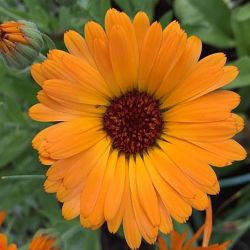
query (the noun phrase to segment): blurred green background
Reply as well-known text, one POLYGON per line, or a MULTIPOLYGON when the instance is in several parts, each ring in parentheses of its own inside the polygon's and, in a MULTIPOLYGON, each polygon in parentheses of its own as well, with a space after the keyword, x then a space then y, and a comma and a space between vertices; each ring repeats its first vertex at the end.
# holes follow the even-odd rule
MULTIPOLYGON (((232 89, 241 95, 243 101, 235 111, 245 119, 246 127, 236 138, 249 152, 250 141, 249 137, 250 127, 249 117, 250 113, 250 1, 232 0, 104 0, 0 0, 0 22, 7 20, 29 20, 36 23, 40 31, 49 37, 44 36, 45 44, 42 52, 45 56, 49 49, 55 48, 66 50, 63 41, 63 33, 70 29, 75 30, 82 34, 84 25, 88 20, 93 20, 103 25, 105 14, 108 8, 113 7, 124 11, 132 18, 138 11, 143 10, 149 15, 151 21, 158 20, 163 27, 176 18, 189 35, 197 35, 203 40, 203 50, 202 57, 220 51, 224 52, 228 58, 228 64, 236 65, 240 72, 236 80, 235 80, 225 88, 232 89)), ((71 221, 64 221, 61 215, 61 206, 57 201, 55 195, 44 193, 42 179, 17 180, 13 179, 0 180, 0 210, 8 210, 8 215, 1 231, 8 234, 10 242, 15 242, 21 250, 26 249, 34 233, 41 228, 55 228, 60 232, 67 250, 89 250, 128 249, 123 238, 122 229, 118 235, 111 235, 107 232, 106 225, 96 231, 81 228, 78 219, 71 221)), ((0 176, 19 175, 45 175, 47 168, 39 163, 37 153, 31 146, 31 141, 37 132, 49 125, 32 121, 27 114, 28 109, 37 102, 36 97, 39 87, 31 77, 28 70, 21 73, 10 72, 0 60, 0 176)), ((234 240, 228 249, 241 250, 250 250, 250 172, 249 158, 242 162, 238 162, 224 169, 216 169, 221 185, 221 194, 212 198, 214 209, 214 229, 211 242, 223 242, 227 240, 234 240)), ((184 225, 176 224, 176 229, 181 232, 188 227, 190 235, 202 225, 204 220, 204 213, 194 211, 192 216, 188 223, 184 225)), ((154 247, 144 243, 140 249, 158 249, 157 243, 154 247)))

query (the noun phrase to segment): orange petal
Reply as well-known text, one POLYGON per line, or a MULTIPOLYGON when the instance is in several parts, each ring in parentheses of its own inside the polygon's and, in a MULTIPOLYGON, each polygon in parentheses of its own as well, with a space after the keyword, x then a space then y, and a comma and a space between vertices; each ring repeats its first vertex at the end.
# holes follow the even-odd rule
POLYGON ((179 59, 183 52, 184 51, 187 38, 187 36, 185 32, 181 32, 179 33, 175 33, 170 36, 165 40, 160 49, 158 54, 154 65, 151 70, 148 81, 148 91, 152 94, 156 92, 160 85, 164 77, 166 77, 171 71, 179 59))
POLYGON ((93 57, 94 55, 94 42, 95 38, 99 38, 107 44, 108 42, 106 35, 102 27, 97 23, 91 21, 86 24, 84 30, 85 34, 85 38, 89 49, 92 55, 93 57))
POLYGON ((84 179, 96 165, 97 163, 101 158, 104 153, 110 149, 110 142, 108 139, 104 138, 102 139, 101 139, 91 147, 88 149, 82 152, 78 155, 78 159, 67 172, 64 177, 63 181, 64 185, 68 188, 72 188, 74 187, 84 179))
MULTIPOLYGON (((97 225, 101 223, 104 219, 104 206, 107 192, 110 184, 113 178, 115 171, 118 153, 118 151, 116 150, 111 152, 110 154, 107 162, 105 171, 102 184, 98 198, 94 208, 90 216, 88 217, 91 224, 93 225, 97 225)), ((123 199, 125 198, 124 196, 123 199)))
POLYGON ((131 249, 137 249, 140 247, 141 241, 141 234, 138 228, 135 217, 134 213, 131 199, 131 195, 129 194, 128 202, 126 208, 124 215, 123 222, 123 226, 125 238, 128 244, 131 249))
POLYGON ((126 159, 124 154, 121 154, 118 158, 114 176, 110 184, 106 197, 106 199, 104 207, 104 215, 106 220, 108 221, 113 219, 118 211, 118 210, 123 198, 122 195, 124 191, 124 185, 127 173, 127 168, 128 168, 126 159))
POLYGON ((223 69, 220 67, 212 67, 206 68, 200 67, 202 68, 198 70, 193 72, 192 74, 187 72, 185 76, 183 78, 181 82, 176 89, 173 90, 173 91, 163 103, 161 108, 168 108, 177 104, 181 103, 185 101, 191 100, 199 97, 199 94, 213 85, 220 80, 220 79, 223 75, 223 69))
POLYGON ((207 247, 208 246, 212 231, 212 222, 213 224, 212 218, 213 220, 212 213, 212 206, 210 196, 209 198, 208 201, 209 199, 208 208, 206 210, 206 215, 204 231, 202 246, 205 247, 207 247))
POLYGON ((163 135, 162 137, 167 141, 175 145, 181 149, 192 157, 194 155, 195 157, 199 157, 202 160, 214 166, 221 167, 223 167, 231 164, 231 160, 230 160, 226 157, 218 155, 216 152, 213 153, 194 144, 189 141, 179 139, 169 136, 167 136, 163 135))
POLYGON ((160 250, 168 250, 167 246, 166 245, 163 238, 159 235, 158 236, 158 242, 160 250))
POLYGON ((154 64, 160 48, 162 41, 162 30, 161 26, 158 22, 154 22, 149 28, 145 35, 140 55, 139 67, 138 80, 138 86, 139 90, 144 91, 146 90, 146 84, 151 70, 154 64))
POLYGON ((120 205, 115 216, 112 220, 107 221, 109 231, 112 233, 116 233, 118 230, 122 221, 124 215, 125 209, 126 209, 130 193, 129 179, 128 172, 128 168, 126 168, 126 173, 124 186, 124 190, 122 196, 123 197, 120 205))
POLYGON ((47 179, 44 183, 44 188, 47 193, 53 193, 57 192, 57 191, 59 188, 62 182, 62 180, 55 181, 51 181, 47 179))
MULTIPOLYGON (((139 230, 143 237, 149 244, 153 244, 155 242, 157 234, 158 234, 158 228, 153 225, 152 225, 140 202, 139 195, 139 191, 136 185, 136 174, 135 170, 136 168, 136 164, 133 158, 134 157, 130 157, 129 164, 129 180, 131 193, 132 203, 137 224, 139 230)), ((141 189, 140 192, 142 192, 141 189)))
POLYGON ((149 175, 141 158, 137 154, 136 159, 135 167, 136 169, 136 179, 139 198, 142 206, 151 222, 154 226, 159 226, 160 222, 160 215, 159 210, 158 199, 156 193, 149 175))
POLYGON ((232 108, 234 108, 239 105, 240 100, 240 96, 234 92, 228 91, 219 91, 215 92, 209 93, 190 102, 181 104, 174 107, 164 113, 164 120, 167 121, 190 122, 208 122, 224 120, 231 116, 230 112, 232 108))
POLYGON ((72 30, 68 30, 64 35, 64 42, 68 50, 71 54, 80 58, 84 60, 89 63, 92 67, 96 68, 96 65, 90 53, 87 45, 85 40, 81 35, 74 31, 72 30))
POLYGON ((160 218, 161 219, 159 227, 159 230, 164 233, 167 234, 171 231, 173 230, 173 225, 171 217, 168 210, 166 208, 163 203, 161 198, 159 197, 158 196, 159 202, 160 218))
POLYGON ((102 185, 105 171, 106 170, 107 162, 110 152, 110 147, 108 147, 105 151, 104 153, 96 163, 94 168, 92 169, 88 175, 81 194, 81 213, 84 217, 88 217, 93 211, 98 199, 102 185))
POLYGON ((94 41, 94 48, 95 60, 102 75, 109 87, 113 94, 118 97, 120 94, 120 90, 114 73, 111 61, 109 48, 107 43, 106 43, 102 40, 100 38, 96 38, 94 41))
POLYGON ((201 184, 207 186, 212 186, 217 182, 217 178, 215 173, 211 167, 202 160, 201 160, 193 155, 192 154, 192 159, 190 156, 174 145, 166 142, 160 142, 159 145, 163 150, 169 157, 181 170, 183 172, 190 178, 188 179, 194 179, 201 184))
POLYGON ((240 144, 233 140, 225 140, 227 141, 215 142, 198 142, 196 141, 191 143, 193 143, 206 150, 213 153, 227 158, 233 161, 236 160, 242 160, 246 158, 246 152, 245 150, 240 144))
POLYGON ((237 132, 236 121, 230 117, 230 118, 227 119, 223 121, 204 123, 190 123, 168 122, 167 124, 166 133, 171 136, 183 139, 194 141, 202 141, 207 142, 220 141, 227 140, 234 136, 237 132))
POLYGON ((80 194, 70 201, 64 203, 62 209, 62 214, 65 220, 71 220, 78 216, 80 213, 80 194))
POLYGON ((44 81, 47 80, 43 74, 41 68, 41 64, 39 63, 34 63, 31 68, 31 74, 35 81, 41 86, 42 86, 44 81))
MULTIPOLYGON (((108 88, 108 87, 106 83, 100 73, 100 72, 95 69, 89 65, 89 64, 78 58, 69 54, 67 54, 63 56, 62 61, 63 66, 68 70, 69 70, 76 80, 76 83, 83 87, 84 89, 89 91, 94 90, 100 92, 102 95, 112 97, 112 94, 108 88)), ((76 86, 74 83, 74 87, 76 86)), ((98 95, 98 93, 95 94, 98 95)))
POLYGON ((53 80, 48 80, 44 82, 43 87, 44 90, 47 95, 53 99, 54 98, 60 99, 68 101, 76 102, 84 104, 97 105, 106 105, 108 104, 108 100, 102 95, 95 90, 93 89, 85 89, 80 86, 68 81, 56 79, 51 79, 53 80), (60 93, 58 90, 60 87, 60 93))
POLYGON ((145 35, 150 25, 150 22, 148 17, 146 13, 141 11, 135 15, 133 22, 133 25, 135 32, 137 40, 138 48, 139 53, 141 50, 141 49, 145 35))
POLYGON ((191 199, 195 197, 196 193, 195 188, 191 181, 188 178, 169 158, 164 152, 159 149, 154 148, 156 149, 150 150, 148 151, 150 157, 154 163, 155 167, 158 171, 159 173, 169 185, 170 185, 179 193, 184 197, 191 199))
POLYGON ((44 105, 40 103, 39 103, 37 104, 36 104, 29 109, 29 116, 34 120, 43 122, 62 121, 68 121, 73 119, 77 117, 76 116, 72 114, 64 112, 62 112, 51 109, 44 105))
POLYGON ((56 194, 57 199, 61 202, 68 202, 74 199, 75 197, 80 195, 81 193, 86 180, 82 180, 82 181, 75 186, 76 187, 70 188, 66 188, 63 183, 60 186, 57 191, 57 196, 56 194))
POLYGON ((177 191, 174 190, 163 178, 157 171, 155 167, 156 166, 156 162, 151 160, 149 156, 145 153, 144 158, 145 165, 151 177, 151 179, 164 204, 164 206, 168 208, 171 215, 173 215, 172 211, 173 211, 180 217, 187 219, 191 214, 192 210, 190 206, 183 200, 177 191))
POLYGON ((116 25, 112 27, 109 44, 110 54, 113 69, 119 86, 122 92, 125 93, 130 89, 132 89, 137 80, 137 63, 134 59, 128 38, 128 37, 121 25, 116 25))
POLYGON ((162 97, 164 101, 168 96, 168 95, 172 90, 178 86, 181 81, 181 79, 187 70, 195 64, 198 60, 200 56, 202 47, 202 43, 201 43, 200 39, 194 36, 190 36, 187 40, 184 51, 176 64, 173 69, 169 74, 165 76, 160 86, 155 95, 158 99, 162 97))
POLYGON ((1 226, 2 225, 4 220, 5 220, 7 213, 6 211, 1 211, 0 214, 0 228, 1 226))

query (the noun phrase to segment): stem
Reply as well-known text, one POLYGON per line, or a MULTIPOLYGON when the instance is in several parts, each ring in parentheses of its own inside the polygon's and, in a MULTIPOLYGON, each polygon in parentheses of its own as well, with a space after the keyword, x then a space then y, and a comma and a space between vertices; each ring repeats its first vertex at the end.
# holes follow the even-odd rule
POLYGON ((246 174, 244 175, 243 175, 231 178, 228 178, 220 181, 220 186, 223 187, 229 187, 239 185, 250 182, 250 174, 246 174))
POLYGON ((41 62, 45 61, 43 60, 48 60, 46 59, 48 58, 41 53, 40 52, 36 60, 36 61, 41 62))
POLYGON ((14 14, 10 11, 9 11, 3 7, 0 7, 0 13, 1 13, 7 16, 12 19, 17 20, 23 19, 24 18, 19 16, 15 14, 14 14))
POLYGON ((82 228, 80 225, 75 225, 75 226, 66 231, 62 236, 63 241, 67 242, 72 236, 82 228))
POLYGON ((1 179, 4 180, 8 179, 19 180, 29 180, 33 179, 44 180, 46 179, 46 176, 44 175, 14 175, 10 176, 2 176, 1 179))
POLYGON ((46 43, 49 50, 54 49, 56 49, 56 46, 54 42, 49 36, 44 33, 41 33, 41 34, 43 38, 46 43))

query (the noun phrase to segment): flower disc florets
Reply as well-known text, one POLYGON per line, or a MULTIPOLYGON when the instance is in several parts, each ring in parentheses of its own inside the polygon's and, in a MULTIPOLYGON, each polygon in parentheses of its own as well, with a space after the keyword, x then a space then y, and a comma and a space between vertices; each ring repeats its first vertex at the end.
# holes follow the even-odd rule
POLYGON ((132 154, 141 152, 155 145, 156 141, 160 136, 163 126, 163 122, 161 110, 160 111, 158 101, 146 93, 142 92, 141 93, 135 90, 122 95, 121 97, 113 99, 110 106, 108 107, 103 120, 105 129, 112 140, 114 148, 118 148, 122 152, 126 154, 132 154))

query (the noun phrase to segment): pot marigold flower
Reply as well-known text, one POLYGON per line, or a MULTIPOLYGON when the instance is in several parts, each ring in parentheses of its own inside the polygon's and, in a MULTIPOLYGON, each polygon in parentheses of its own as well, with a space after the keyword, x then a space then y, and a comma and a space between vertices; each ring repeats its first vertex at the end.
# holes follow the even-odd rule
POLYGON ((18 21, 10 21, 4 22, 0 24, 0 55, 4 62, 9 68, 16 69, 24 69, 32 64, 34 60, 38 57, 40 51, 43 46, 43 40, 39 31, 34 23, 22 20, 18 21))
POLYGON ((6 217, 7 213, 6 211, 1 211, 0 214, 0 229, 6 217))
POLYGON ((0 249, 3 250, 17 250, 17 246, 14 244, 10 244, 8 247, 8 239, 6 235, 1 233, 0 236, 0 249))
POLYGON ((232 81, 239 74, 235 66, 224 66, 227 58, 221 53, 214 54, 198 61, 201 53, 201 41, 195 36, 188 37, 175 20, 163 30, 158 21, 150 25, 147 15, 143 12, 139 12, 132 22, 125 13, 110 9, 105 16, 105 30, 96 22, 88 22, 85 26, 85 38, 73 31, 68 31, 65 35, 65 43, 69 53, 58 50, 49 51, 48 60, 40 64, 34 64, 31 70, 32 76, 42 88, 38 95, 39 104, 34 105, 29 112, 31 119, 44 122, 54 121, 58 123, 43 130, 33 139, 33 147, 38 150, 41 162, 46 165, 52 165, 47 172, 47 179, 44 185, 46 192, 57 193, 57 199, 63 203, 62 213, 65 219, 70 220, 79 215, 81 223, 84 227, 99 228, 106 220, 110 232, 116 233, 122 221, 126 240, 132 249, 139 248, 142 236, 151 245, 157 240, 158 230, 168 234, 172 229, 172 218, 181 223, 185 222, 191 214, 193 207, 200 210, 206 209, 208 202, 207 194, 216 194, 220 191, 216 175, 210 166, 223 167, 229 165, 234 161, 245 159, 246 152, 232 137, 243 129, 243 120, 238 115, 230 113, 240 102, 239 94, 224 90, 214 91, 232 81))
POLYGON ((170 248, 167 247, 163 239, 159 234, 158 237, 158 242, 160 249, 161 250, 226 250, 227 246, 232 243, 230 242, 232 241, 228 241, 221 244, 215 244, 208 246, 212 229, 212 211, 211 202, 209 198, 209 202, 208 207, 206 210, 206 219, 204 224, 193 236, 189 241, 184 244, 187 235, 187 231, 186 231, 181 235, 177 232, 174 230, 170 232, 171 241, 170 248), (204 230, 203 241, 202 246, 198 247, 191 246, 193 245, 193 244, 199 237, 204 230))
POLYGON ((58 237, 58 234, 56 233, 52 230, 44 230, 42 229, 38 231, 34 237, 28 248, 28 250, 58 250, 62 249, 61 242, 58 237))

